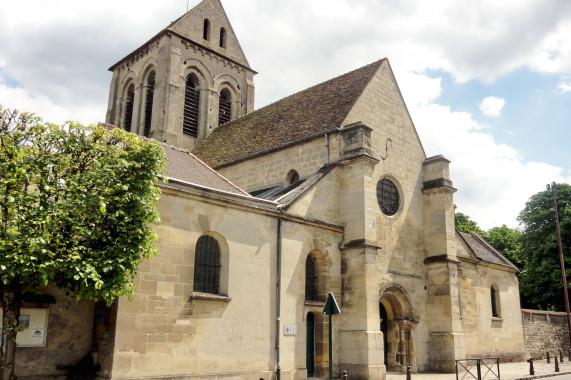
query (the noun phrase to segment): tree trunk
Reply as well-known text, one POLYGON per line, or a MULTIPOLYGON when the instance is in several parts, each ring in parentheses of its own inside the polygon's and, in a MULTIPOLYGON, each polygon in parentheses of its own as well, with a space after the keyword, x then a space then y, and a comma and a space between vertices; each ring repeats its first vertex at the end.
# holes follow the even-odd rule
POLYGON ((17 379, 15 372, 16 336, 22 298, 22 289, 21 284, 14 280, 6 284, 0 283, 0 300, 2 304, 3 312, 3 317, 2 342, 0 352, 0 380, 13 380, 17 379))

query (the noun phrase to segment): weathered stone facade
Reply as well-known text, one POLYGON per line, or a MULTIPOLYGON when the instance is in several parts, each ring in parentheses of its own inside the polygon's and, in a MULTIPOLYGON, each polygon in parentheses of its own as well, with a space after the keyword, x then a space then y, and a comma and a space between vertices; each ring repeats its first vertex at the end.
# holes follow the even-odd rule
POLYGON ((569 331, 566 313, 560 312, 522 309, 522 316, 525 341, 525 346, 527 355, 536 359, 545 359, 548 351, 552 359, 555 355, 559 356, 560 349, 566 359, 570 348, 569 339, 569 331))
POLYGON ((449 172, 449 161, 441 156, 427 158, 387 59, 377 61, 253 112, 253 74, 218 0, 205 0, 113 67, 107 121, 176 146, 166 146, 168 182, 159 184, 163 193, 159 206, 161 225, 157 227, 159 255, 140 265, 133 302, 120 298, 115 308, 95 310, 94 345, 102 379, 188 379, 195 378, 294 379, 326 376, 330 360, 336 373, 347 370, 351 379, 384 379, 387 370, 453 371, 455 359, 491 355, 510 360, 524 359, 524 351, 516 268, 476 235, 458 233, 454 226, 453 185, 449 172), (333 358, 328 358, 328 320, 321 314, 328 291, 336 295, 342 313, 333 317, 333 358), (223 88, 232 92, 232 120, 218 127, 223 88), (145 82, 149 69, 156 72, 151 115, 145 82), (195 137, 186 133, 187 116, 199 125, 195 137), (220 27, 227 31, 224 45, 215 36, 220 27), (216 172, 180 148, 189 148, 216 172), (198 79, 198 89, 188 86, 188 77, 198 79), (207 272, 212 289, 201 288, 207 272))

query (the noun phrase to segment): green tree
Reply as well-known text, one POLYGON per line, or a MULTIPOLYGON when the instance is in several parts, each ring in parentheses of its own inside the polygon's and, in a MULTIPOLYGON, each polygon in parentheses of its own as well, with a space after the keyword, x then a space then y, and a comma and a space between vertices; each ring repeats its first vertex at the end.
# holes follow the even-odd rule
POLYGON ((515 265, 520 269, 522 269, 524 265, 524 259, 521 255, 521 233, 518 229, 513 229, 503 224, 501 227, 494 227, 487 231, 485 238, 485 240, 515 265))
MULTIPOLYGON (((523 307, 564 310, 565 301, 563 295, 555 221, 555 213, 551 191, 544 191, 531 196, 518 218, 523 225, 522 238, 522 254, 526 262, 524 268, 520 273, 520 288, 523 307)), ((557 184, 555 192, 557 198, 563 249, 566 267, 570 269, 571 259, 571 186, 566 184, 557 184)), ((568 269, 567 274, 568 284, 570 279, 568 269)))
POLYGON ((106 301, 109 305, 117 296, 132 295, 133 280, 140 262, 156 252, 155 237, 151 225, 159 222, 156 206, 161 192, 155 185, 164 165, 164 153, 157 143, 144 141, 122 130, 68 123, 62 127, 44 122, 32 115, 4 109, 0 105, 0 299, 3 309, 3 336, 0 355, 0 380, 14 380, 15 340, 23 292, 51 284, 69 291, 78 300, 106 301))
MULTIPOLYGON (((455 225, 458 230, 465 233, 474 232, 484 238, 486 234, 486 232, 480 228, 476 222, 470 219, 470 217, 460 212, 455 212, 455 225)), ((454 205, 455 209, 457 207, 454 205)))

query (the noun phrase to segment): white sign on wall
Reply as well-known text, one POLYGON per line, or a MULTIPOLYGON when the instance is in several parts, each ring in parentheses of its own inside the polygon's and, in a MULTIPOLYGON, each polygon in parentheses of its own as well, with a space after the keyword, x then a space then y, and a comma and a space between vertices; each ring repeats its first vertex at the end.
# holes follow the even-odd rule
MULTIPOLYGON (((20 310, 19 327, 16 339, 17 347, 45 347, 48 315, 48 308, 21 308, 20 310)), ((0 339, 2 339, 1 329, 2 325, 2 311, 0 308, 0 339)))
POLYGON ((297 334, 297 326, 295 325, 285 325, 284 328, 284 335, 289 336, 296 336, 297 334))

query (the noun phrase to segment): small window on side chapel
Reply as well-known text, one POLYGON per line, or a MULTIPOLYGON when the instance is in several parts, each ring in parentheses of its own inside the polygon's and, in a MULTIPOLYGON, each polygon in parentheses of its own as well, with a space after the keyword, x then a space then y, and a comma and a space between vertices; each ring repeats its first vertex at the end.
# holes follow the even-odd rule
POLYGON ((318 301, 317 277, 317 273, 315 260, 312 255, 308 255, 306 260, 305 269, 305 301, 318 301))
POLYGON ((496 318, 500 318, 499 305, 499 293, 496 287, 492 285, 490 289, 491 300, 492 316, 492 317, 496 318))
POLYGON ((200 237, 197 242, 195 252, 195 259, 193 291, 197 292, 213 294, 219 294, 219 290, 221 263, 220 250, 217 240, 210 236, 206 235, 200 237))

